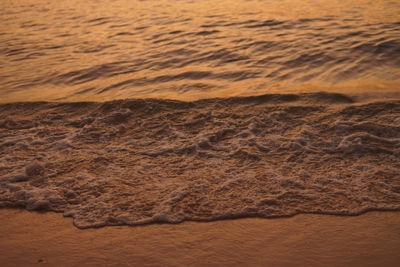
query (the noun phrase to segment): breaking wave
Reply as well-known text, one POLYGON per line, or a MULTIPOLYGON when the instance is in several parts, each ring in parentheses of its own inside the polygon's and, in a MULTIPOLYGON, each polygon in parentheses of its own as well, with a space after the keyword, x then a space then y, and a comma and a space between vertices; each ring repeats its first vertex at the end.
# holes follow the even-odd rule
POLYGON ((161 222, 176 223, 188 220, 204 221, 252 216, 269 217, 291 216, 300 213, 315 213, 345 215, 354 215, 371 210, 400 210, 400 101, 395 99, 370 102, 357 102, 353 97, 331 93, 281 94, 252 97, 204 99, 192 102, 152 99, 65 103, 40 102, 0 104, 0 207, 23 207, 30 210, 52 210, 73 217, 75 225, 80 228, 125 224, 134 225, 161 222))

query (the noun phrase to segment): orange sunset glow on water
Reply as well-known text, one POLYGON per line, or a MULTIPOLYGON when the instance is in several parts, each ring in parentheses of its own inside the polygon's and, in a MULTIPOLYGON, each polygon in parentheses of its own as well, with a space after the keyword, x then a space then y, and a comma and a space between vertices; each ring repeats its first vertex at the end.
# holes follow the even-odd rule
POLYGON ((340 91, 396 91, 399 86, 399 37, 400 5, 399 1, 313 1, 309 0, 235 1, 226 0, 222 1, 73 1, 22 1, 2 1, 1 50, 2 70, 0 74, 0 102, 49 100, 54 101, 99 101, 129 98, 158 97, 170 99, 193 100, 204 98, 291 92, 340 91))
POLYGON ((2 0, 0 6, 0 217, 3 222, 0 234, 0 262, 5 266, 31 266, 39 263, 54 266, 318 266, 395 266, 399 262, 400 174, 400 1, 342 0, 230 0, 214 1, 166 0, 162 1, 116 0, 55 1, 37 0, 2 0))

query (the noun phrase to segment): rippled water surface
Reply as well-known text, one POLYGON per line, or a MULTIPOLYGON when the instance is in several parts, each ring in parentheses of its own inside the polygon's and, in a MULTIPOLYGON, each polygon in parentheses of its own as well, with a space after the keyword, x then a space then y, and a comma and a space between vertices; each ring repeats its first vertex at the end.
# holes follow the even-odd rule
POLYGON ((175 223, 191 220, 205 221, 252 216, 267 217, 291 216, 300 213, 355 215, 372 210, 400 210, 400 1, 296 1, 205 1, 88 1, 3 1, 1 5, 0 58, 0 147, 0 207, 19 207, 57 211, 73 217, 75 225, 81 228, 125 224, 134 225, 161 222, 175 223))
POLYGON ((79 1, 75 0, 56 1, 34 0, 2 0, 0 4, 0 102, 30 100, 95 100, 99 101, 123 98, 157 97, 190 100, 202 98, 262 94, 273 92, 374 90, 385 91, 398 91, 400 62, 400 1, 343 0, 339 1, 305 0, 282 0, 248 1, 242 0, 200 1, 178 0, 174 1, 100 0, 79 1))

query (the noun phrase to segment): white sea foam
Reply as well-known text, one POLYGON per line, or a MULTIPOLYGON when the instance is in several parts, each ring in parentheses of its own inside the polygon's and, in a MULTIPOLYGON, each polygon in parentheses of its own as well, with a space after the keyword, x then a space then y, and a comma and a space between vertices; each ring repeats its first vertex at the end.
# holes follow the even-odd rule
POLYGON ((371 210, 400 210, 400 102, 396 100, 358 103, 343 95, 323 93, 295 95, 295 102, 287 95, 268 95, 253 97, 214 99, 186 102, 153 99, 116 101, 99 103, 17 103, 0 105, 0 207, 24 207, 31 210, 53 210, 74 218, 75 225, 82 228, 109 225, 127 224, 132 225, 160 222, 176 223, 186 220, 212 220, 250 216, 267 217, 288 216, 300 213, 313 213, 354 215, 371 210))

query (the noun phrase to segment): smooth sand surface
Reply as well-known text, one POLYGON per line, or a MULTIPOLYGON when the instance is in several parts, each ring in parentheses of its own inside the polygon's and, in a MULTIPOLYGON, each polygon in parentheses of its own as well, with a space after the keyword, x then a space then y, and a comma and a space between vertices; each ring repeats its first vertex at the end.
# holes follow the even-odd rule
POLYGON ((254 218, 209 222, 205 223, 189 222, 174 225, 162 224, 135 227, 119 226, 80 230, 73 226, 72 220, 56 213, 39 213, 16 209, 0 209, 1 226, 0 235, 0 266, 31 266, 36 265, 59 266, 163 266, 167 265, 218 266, 327 266, 399 266, 400 260, 400 212, 373 212, 353 217, 318 215, 300 215, 289 218, 273 219, 260 219, 254 218))

